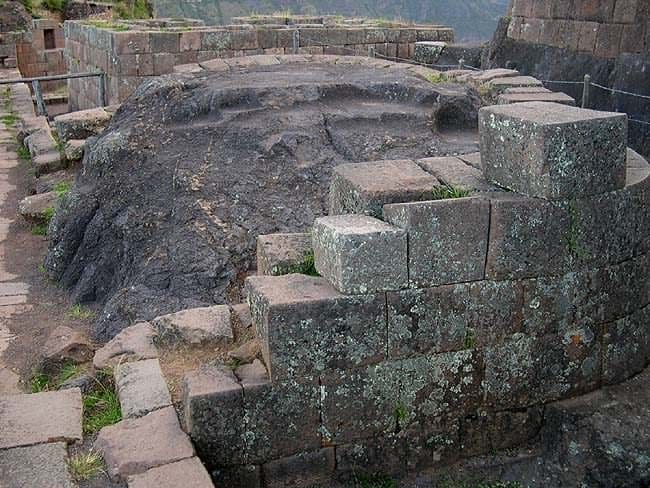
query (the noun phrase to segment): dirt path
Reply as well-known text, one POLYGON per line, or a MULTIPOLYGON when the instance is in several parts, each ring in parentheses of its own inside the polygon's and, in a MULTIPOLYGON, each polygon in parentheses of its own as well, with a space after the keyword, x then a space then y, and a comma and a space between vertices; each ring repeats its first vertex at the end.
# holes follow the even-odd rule
POLYGON ((69 315, 72 305, 64 292, 48 281, 42 271, 42 263, 47 247, 47 238, 32 234, 33 225, 22 219, 17 213, 18 202, 29 194, 32 178, 29 162, 18 158, 14 124, 10 106, 3 103, 0 109, 0 117, 4 119, 0 124, 0 393, 13 393, 29 391, 29 379, 39 364, 43 345, 52 330, 63 324, 73 327, 88 329, 88 320, 78 320, 69 315))

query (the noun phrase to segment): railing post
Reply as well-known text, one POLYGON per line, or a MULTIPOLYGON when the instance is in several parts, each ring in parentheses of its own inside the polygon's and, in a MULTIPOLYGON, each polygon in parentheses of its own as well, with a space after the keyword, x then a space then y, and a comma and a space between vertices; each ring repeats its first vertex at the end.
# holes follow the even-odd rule
POLYGON ((374 46, 369 46, 368 49, 368 57, 373 58, 375 58, 376 57, 375 48, 374 46))
POLYGON ((590 79, 590 75, 586 74, 584 77, 583 95, 582 100, 582 108, 588 108, 589 104, 590 86, 591 84, 590 79))
POLYGON ((103 71, 99 77, 99 100, 100 106, 105 107, 108 105, 107 94, 107 75, 103 71))
POLYGON ((464 64, 465 60, 462 58, 460 58, 459 61, 459 70, 463 70, 464 68, 464 64))
POLYGON ((37 114, 40 116, 48 116, 41 88, 40 81, 36 80, 32 82, 34 94, 36 98, 37 110, 37 114))
POLYGON ((293 55, 298 54, 300 45, 300 32, 297 28, 293 33, 293 55))

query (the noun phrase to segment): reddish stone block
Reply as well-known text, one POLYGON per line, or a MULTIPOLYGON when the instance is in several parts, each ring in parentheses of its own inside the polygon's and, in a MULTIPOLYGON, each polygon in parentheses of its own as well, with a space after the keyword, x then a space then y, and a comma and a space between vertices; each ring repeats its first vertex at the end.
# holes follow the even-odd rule
POLYGON ((113 35, 113 52, 118 55, 125 54, 137 54, 150 53, 151 49, 150 38, 148 32, 142 32, 129 31, 125 32, 115 32, 113 35))
POLYGON ((578 49, 580 51, 592 53, 594 52, 596 44, 596 40, 598 35, 598 29, 599 25, 595 22, 580 22, 579 32, 578 49))
POLYGON ((617 0, 615 6, 613 16, 613 21, 616 23, 634 23, 637 17, 637 8, 640 0, 617 0))
POLYGON ((201 51, 201 32, 182 32, 180 36, 179 45, 179 52, 194 51, 201 51))
POLYGON ((150 40, 151 52, 156 53, 178 53, 180 50, 180 40, 181 34, 178 32, 161 32, 150 32, 150 40))

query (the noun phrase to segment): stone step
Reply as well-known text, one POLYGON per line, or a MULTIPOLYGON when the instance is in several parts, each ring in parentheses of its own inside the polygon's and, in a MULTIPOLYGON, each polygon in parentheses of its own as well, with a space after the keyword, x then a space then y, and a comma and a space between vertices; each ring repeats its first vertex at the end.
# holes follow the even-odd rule
POLYGON ((67 468, 67 452, 65 442, 50 443, 4 450, 0 450, 0 487, 5 488, 26 488, 30 487, 47 488, 76 488, 77 485, 73 481, 67 468))
POLYGON ((191 488, 213 488, 214 486, 208 473, 197 457, 194 457, 150 469, 141 474, 128 477, 128 488, 177 488, 184 486, 191 488))
POLYGON ((560 92, 533 92, 529 93, 510 93, 498 95, 497 104, 502 105, 526 102, 552 102, 566 105, 575 106, 575 100, 570 96, 560 92))
POLYGON ((168 407, 172 404, 171 397, 157 358, 135 362, 120 364, 115 368, 114 375, 122 412, 124 418, 140 417, 160 408, 168 407))
POLYGON ((232 343, 234 337, 231 322, 231 311, 228 305, 218 305, 217 306, 188 309, 158 317, 151 321, 152 326, 157 330, 158 341, 169 344, 183 343, 188 344, 200 344, 204 343, 227 344, 232 343))
POLYGON ((69 390, 20 395, 4 396, 0 400, 0 449, 11 448, 58 441, 73 442, 82 440, 82 413, 83 409, 80 389, 69 390))
POLYGON ((289 234, 282 234, 260 235, 257 240, 257 274, 264 275, 281 275, 304 264, 305 258, 312 250, 311 237, 311 233, 293 233, 289 234))

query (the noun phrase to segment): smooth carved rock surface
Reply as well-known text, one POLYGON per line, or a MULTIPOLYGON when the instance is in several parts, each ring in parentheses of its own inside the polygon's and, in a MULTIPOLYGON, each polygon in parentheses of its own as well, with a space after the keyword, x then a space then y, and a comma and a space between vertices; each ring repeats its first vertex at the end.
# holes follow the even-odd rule
POLYGON ((581 109, 553 103, 530 102, 518 104, 481 108, 479 119, 483 168, 488 179, 504 187, 528 196, 555 200, 585 197, 619 189, 625 185, 627 119, 625 115, 581 109))
POLYGON ((116 367, 114 374, 123 416, 127 418, 143 416, 155 410, 171 405, 171 397, 161 370, 158 358, 122 364, 116 367))
POLYGON ((151 469, 141 474, 128 477, 128 484, 129 488, 178 488, 182 486, 194 488, 213 488, 214 486, 208 473, 197 456, 187 459, 151 469))
POLYGON ((81 393, 79 389, 71 389, 62 391, 48 392, 26 395, 13 395, 0 397, 0 449, 10 448, 57 441, 74 442, 82 439, 82 406, 81 393))
POLYGON ((94 444, 94 449, 102 453, 110 476, 115 479, 125 479, 129 476, 143 473, 149 469, 192 457, 194 452, 191 442, 185 433, 181 430, 176 413, 173 407, 167 407, 140 418, 123 420, 117 424, 102 428, 94 444))
POLYGON ((317 217, 327 214, 329 185, 333 168, 344 163, 389 159, 415 159, 477 150, 472 138, 454 140, 435 133, 433 115, 449 105, 473 104, 468 87, 440 88, 405 70, 344 64, 320 64, 316 59, 312 63, 249 67, 245 70, 169 76, 147 81, 115 114, 109 126, 92 144, 77 183, 54 218, 46 269, 79 301, 95 300, 104 304, 92 338, 108 340, 129 324, 185 309, 225 303, 227 291, 253 266, 257 235, 306 231, 317 217))
POLYGON ((314 222, 313 241, 316 270, 329 280, 335 288, 345 294, 367 294, 376 292, 403 288, 408 285, 407 262, 407 236, 405 231, 374 218, 361 215, 338 215, 318 219, 314 222))
POLYGON ((380 218, 382 214, 382 208, 384 204, 430 199, 434 188, 439 184, 438 179, 419 168, 412 160, 394 160, 339 165, 335 170, 330 189, 330 202, 329 215, 350 214, 363 214, 380 218))
POLYGON ((93 359, 94 368, 101 369, 127 361, 136 361, 158 357, 158 351, 154 343, 154 339, 156 336, 156 330, 147 322, 143 322, 127 328, 126 328, 101 348, 97 350, 93 359))
POLYGON ((157 329, 159 342, 174 343, 179 342, 189 344, 214 343, 221 343, 226 344, 232 342, 233 336, 231 321, 231 310, 227 305, 205 307, 185 310, 157 318, 152 321, 152 325, 157 329))

